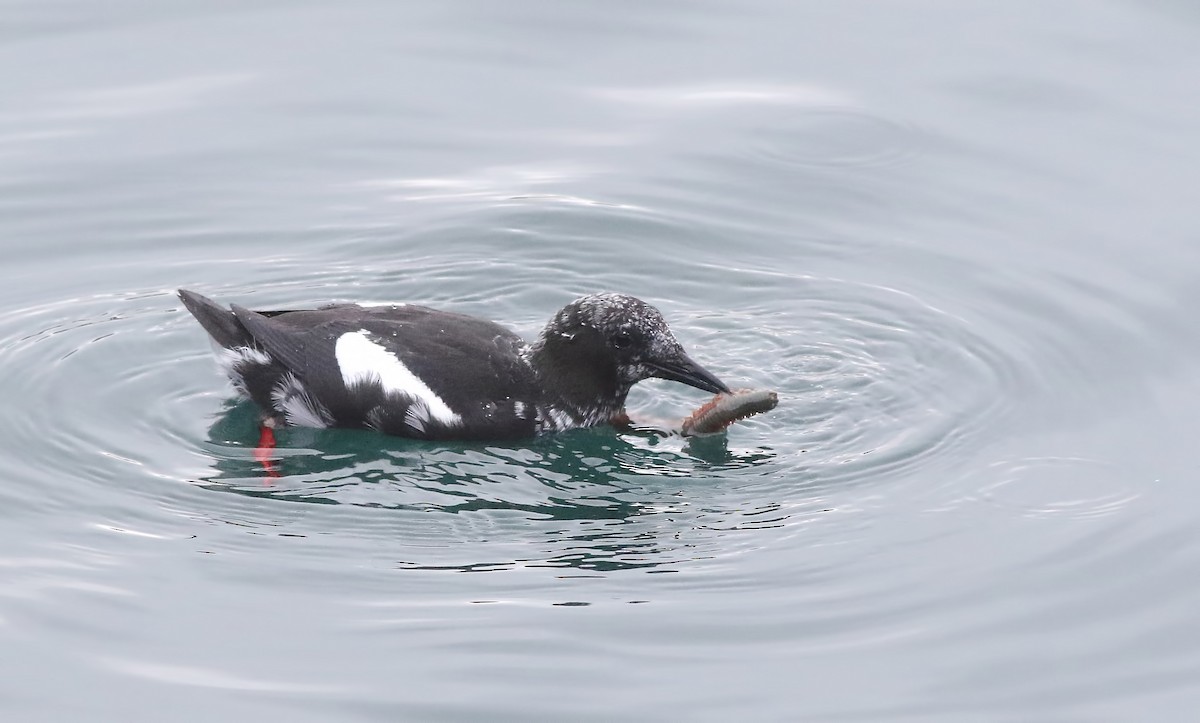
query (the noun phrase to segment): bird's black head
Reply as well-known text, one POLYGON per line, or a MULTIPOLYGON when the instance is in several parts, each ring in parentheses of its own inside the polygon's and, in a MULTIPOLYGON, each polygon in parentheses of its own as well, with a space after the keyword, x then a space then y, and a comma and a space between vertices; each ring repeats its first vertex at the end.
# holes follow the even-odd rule
MULTIPOLYGON (((537 364, 559 377, 562 384, 598 384, 601 395, 617 398, 622 405, 630 388, 637 382, 654 377, 677 381, 714 393, 730 391, 725 384, 690 358, 675 338, 659 310, 634 297, 620 294, 606 293, 586 296, 576 300, 560 310, 543 331, 532 350, 537 364)), ((580 388, 580 395, 589 393, 580 388)))

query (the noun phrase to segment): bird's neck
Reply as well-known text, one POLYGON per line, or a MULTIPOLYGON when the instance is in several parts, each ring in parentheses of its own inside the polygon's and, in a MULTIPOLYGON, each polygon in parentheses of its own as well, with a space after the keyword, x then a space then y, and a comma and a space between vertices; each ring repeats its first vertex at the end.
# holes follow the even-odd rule
POLYGON ((567 412, 586 425, 605 422, 622 409, 630 387, 619 379, 616 368, 607 357, 587 351, 595 348, 584 339, 546 330, 530 348, 527 358, 542 387, 551 398, 546 401, 567 412))

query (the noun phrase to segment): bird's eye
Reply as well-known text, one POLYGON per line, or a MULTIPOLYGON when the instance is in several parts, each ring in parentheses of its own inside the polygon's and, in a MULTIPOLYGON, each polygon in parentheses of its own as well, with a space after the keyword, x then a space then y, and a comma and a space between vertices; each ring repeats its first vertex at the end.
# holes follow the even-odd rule
POLYGON ((632 337, 627 331, 618 331, 611 340, 615 348, 622 349, 628 348, 632 343, 632 337))

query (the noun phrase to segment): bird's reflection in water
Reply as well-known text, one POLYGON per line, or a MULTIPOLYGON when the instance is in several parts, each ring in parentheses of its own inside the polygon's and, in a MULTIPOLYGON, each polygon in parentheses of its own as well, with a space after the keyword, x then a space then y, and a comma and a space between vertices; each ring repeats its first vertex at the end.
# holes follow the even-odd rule
POLYGON ((728 470, 772 461, 769 451, 732 452, 724 435, 683 440, 644 428, 619 433, 611 428, 583 429, 506 444, 422 442, 355 430, 284 429, 279 432, 275 466, 280 476, 272 478, 252 454, 257 438, 257 412, 249 403, 231 404, 209 429, 208 442, 215 470, 199 484, 212 490, 289 502, 355 506, 395 511, 393 533, 441 551, 436 558, 400 561, 404 568, 482 571, 524 566, 568 567, 596 571, 653 567, 685 560, 696 551, 683 541, 689 528, 704 526, 693 518, 717 512, 702 490, 720 482, 728 470), (497 561, 493 553, 515 548, 519 554, 497 561), (480 552, 492 561, 479 563, 480 552), (463 552, 475 559, 464 563, 463 552), (449 517, 430 518, 429 512, 449 517))

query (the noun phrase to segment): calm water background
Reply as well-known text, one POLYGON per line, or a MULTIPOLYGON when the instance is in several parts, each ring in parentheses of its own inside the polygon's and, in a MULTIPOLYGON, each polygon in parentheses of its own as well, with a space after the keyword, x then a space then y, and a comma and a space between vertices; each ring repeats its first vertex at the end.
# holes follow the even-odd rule
MULTIPOLYGON (((0 395, 0 716, 10 721, 253 720, 1192 720, 1200 701, 1200 469, 1196 454, 1200 389, 1200 79, 1200 10, 1185 0, 1022 2, 571 2, 282 2, 11 0, 0 2, 0 395), (349 299, 415 301, 490 317, 530 335, 573 295, 607 288, 640 295, 661 307, 694 357, 736 385, 779 389, 779 410, 701 442, 592 429, 519 445, 423 445, 361 433, 296 431, 281 436, 283 478, 271 486, 253 461, 254 418, 216 373, 203 335, 171 294, 179 285, 261 308, 349 299)), ((680 416, 705 396, 676 384, 646 384, 630 400, 637 412, 680 416)))

